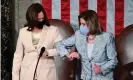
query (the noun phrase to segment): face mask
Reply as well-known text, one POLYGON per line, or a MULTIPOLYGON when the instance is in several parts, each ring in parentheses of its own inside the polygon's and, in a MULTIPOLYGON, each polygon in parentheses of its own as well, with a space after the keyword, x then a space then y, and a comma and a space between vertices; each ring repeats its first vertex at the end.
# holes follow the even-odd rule
POLYGON ((38 29, 42 29, 44 24, 44 19, 42 22, 38 21, 37 26, 38 29))
POLYGON ((88 27, 86 26, 80 25, 80 31, 83 35, 87 36, 87 35, 89 31, 88 27))

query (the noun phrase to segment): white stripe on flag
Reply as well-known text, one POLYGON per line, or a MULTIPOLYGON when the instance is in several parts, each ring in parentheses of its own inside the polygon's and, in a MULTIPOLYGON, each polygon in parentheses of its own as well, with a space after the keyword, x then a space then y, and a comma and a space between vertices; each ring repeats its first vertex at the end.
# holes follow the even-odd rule
POLYGON ((61 19, 61 0, 52 0, 52 19, 61 19))
POLYGON ((74 31, 78 29, 79 27, 78 22, 79 8, 79 0, 70 0, 70 22, 74 30, 74 31))
POLYGON ((38 3, 42 4, 42 0, 33 0, 33 3, 38 3))
POLYGON ((115 1, 113 0, 107 0, 107 21, 106 28, 107 30, 105 31, 113 33, 115 36, 115 1))
POLYGON ((93 10, 97 12, 97 0, 88 0, 88 9, 93 10))
POLYGON ((128 27, 126 26, 133 24, 133 0, 124 0, 124 27, 128 27))

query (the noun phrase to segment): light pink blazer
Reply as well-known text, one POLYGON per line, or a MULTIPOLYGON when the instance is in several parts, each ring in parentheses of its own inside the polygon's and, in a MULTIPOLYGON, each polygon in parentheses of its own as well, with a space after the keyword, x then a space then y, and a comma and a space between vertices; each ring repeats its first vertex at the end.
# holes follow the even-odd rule
POLYGON ((41 35, 41 37, 37 46, 37 49, 35 49, 32 43, 32 32, 28 31, 27 30, 28 27, 27 27, 20 29, 18 40, 15 53, 14 54, 13 64, 12 73, 12 80, 33 80, 33 77, 35 68, 37 61, 38 56, 42 47, 45 47, 48 52, 48 56, 52 56, 47 58, 43 56, 42 56, 39 62, 37 70, 37 74, 38 80, 57 80, 58 78, 56 72, 55 64, 53 55, 54 56, 58 55, 57 54, 57 52, 55 48, 55 44, 56 42, 61 40, 62 38, 59 32, 57 27, 51 26, 50 27, 44 26, 41 35))

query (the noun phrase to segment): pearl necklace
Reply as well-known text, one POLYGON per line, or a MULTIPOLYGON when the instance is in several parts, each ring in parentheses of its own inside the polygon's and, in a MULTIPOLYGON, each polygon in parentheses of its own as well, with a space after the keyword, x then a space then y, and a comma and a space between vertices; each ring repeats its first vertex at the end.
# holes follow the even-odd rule
POLYGON ((97 35, 95 35, 91 37, 87 36, 89 40, 94 40, 96 36, 97 35))

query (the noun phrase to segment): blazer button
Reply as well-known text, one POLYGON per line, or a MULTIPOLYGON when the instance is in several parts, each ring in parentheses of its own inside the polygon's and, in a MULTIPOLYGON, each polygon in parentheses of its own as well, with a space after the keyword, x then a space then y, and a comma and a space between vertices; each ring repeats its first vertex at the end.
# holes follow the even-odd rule
POLYGON ((37 49, 37 46, 35 46, 35 49, 37 49))

